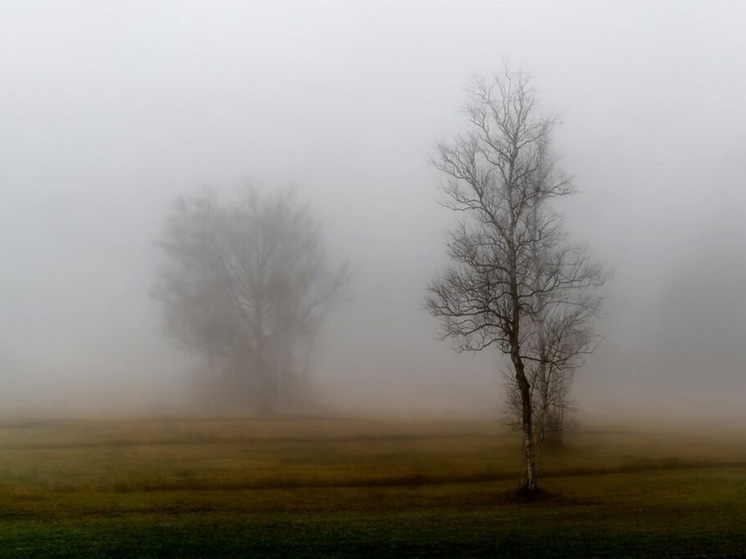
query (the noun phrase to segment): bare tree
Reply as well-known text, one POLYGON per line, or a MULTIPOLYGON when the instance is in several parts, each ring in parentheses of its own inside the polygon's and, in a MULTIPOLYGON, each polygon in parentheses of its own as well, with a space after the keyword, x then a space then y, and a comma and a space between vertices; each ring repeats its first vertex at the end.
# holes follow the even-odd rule
POLYGON ((154 294, 163 303, 168 331, 189 348, 207 357, 214 384, 224 396, 229 395, 232 399, 253 402, 262 413, 267 413, 298 398, 304 385, 302 356, 308 352, 326 310, 343 285, 346 275, 343 267, 333 271, 327 263, 319 224, 304 206, 297 204, 290 190, 271 196, 251 190, 237 202, 230 204, 221 203, 216 195, 208 194, 178 200, 167 219, 164 234, 159 243, 167 258, 159 273, 154 294))
POLYGON ((523 457, 522 492, 531 493, 537 489, 537 446, 542 440, 548 424, 565 407, 572 373, 580 364, 582 356, 594 348, 590 319, 596 315, 601 301, 593 289, 605 281, 603 269, 592 263, 583 249, 568 243, 551 201, 574 192, 568 180, 558 172, 551 148, 551 133, 556 120, 541 115, 527 75, 507 71, 491 80, 473 79, 469 93, 469 102, 465 111, 472 129, 449 143, 440 143, 434 164, 445 178, 446 206, 463 215, 459 225, 451 232, 448 247, 452 265, 428 288, 427 309, 442 320, 444 338, 453 338, 457 351, 479 351, 495 345, 508 359, 512 382, 508 392, 523 434, 523 457))

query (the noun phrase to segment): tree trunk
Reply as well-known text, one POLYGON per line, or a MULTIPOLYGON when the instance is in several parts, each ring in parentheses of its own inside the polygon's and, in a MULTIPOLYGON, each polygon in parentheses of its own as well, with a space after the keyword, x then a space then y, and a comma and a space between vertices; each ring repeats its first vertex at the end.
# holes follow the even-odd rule
POLYGON ((262 367, 261 376, 261 394, 259 403, 258 412, 261 417, 267 417, 272 416, 276 412, 278 401, 278 386, 276 372, 270 365, 264 362, 262 367))
POLYGON ((512 359, 515 370, 517 382, 521 398, 523 443, 523 470, 521 478, 520 492, 527 494, 533 493, 537 488, 536 461, 535 445, 533 427, 533 420, 531 396, 531 388, 525 374, 524 364, 518 352, 513 352, 512 359))

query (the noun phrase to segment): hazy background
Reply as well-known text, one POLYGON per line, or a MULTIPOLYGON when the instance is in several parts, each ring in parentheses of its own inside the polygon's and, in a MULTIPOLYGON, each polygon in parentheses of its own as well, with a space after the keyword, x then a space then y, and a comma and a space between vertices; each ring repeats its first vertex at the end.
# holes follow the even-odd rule
POLYGON ((107 1, 32 2, 5 0, 0 13, 0 411, 103 405, 110 409, 163 410, 184 403, 195 362, 162 333, 159 308, 148 298, 160 254, 154 243, 172 199, 210 184, 229 192, 248 182, 275 189, 294 183, 324 224, 333 257, 350 260, 354 273, 346 299, 328 324, 315 363, 320 399, 348 407, 405 406, 441 414, 496 409, 503 404, 495 355, 457 356, 437 338, 439 324, 423 311, 424 287, 444 265, 444 231, 452 216, 437 205, 439 177, 428 163, 436 142, 464 129, 464 88, 470 75, 497 72, 503 61, 532 74, 544 108, 561 116, 555 147, 580 193, 566 205, 567 228, 615 271, 606 289, 608 318, 598 325, 606 341, 577 376, 574 394, 581 411, 611 410, 645 416, 684 409, 699 416, 737 413, 746 393, 746 257, 746 163, 746 6, 739 2, 633 1, 385 2, 107 1))

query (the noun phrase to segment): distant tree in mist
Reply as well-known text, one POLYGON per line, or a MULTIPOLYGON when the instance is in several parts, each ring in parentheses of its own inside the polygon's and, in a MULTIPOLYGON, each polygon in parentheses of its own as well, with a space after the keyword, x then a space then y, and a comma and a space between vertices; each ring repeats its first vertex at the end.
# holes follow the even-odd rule
POLYGON ((520 490, 530 494, 537 489, 537 457, 546 433, 561 429, 573 372, 581 363, 582 357, 594 348, 591 320, 598 312, 601 300, 594 290, 606 281, 602 268, 592 263, 584 249, 567 242, 552 202, 573 192, 570 182, 558 172, 551 146, 551 135, 555 120, 541 114, 527 75, 506 71, 490 80, 475 78, 470 87, 466 112, 470 130, 448 143, 440 143, 434 164, 444 177, 445 205, 461 215, 460 223, 451 231, 448 247, 452 264, 428 287, 427 308, 442 321, 444 338, 453 338, 457 351, 479 351, 494 346, 509 358, 508 399, 515 423, 523 433, 523 470, 520 490))
POLYGON ((305 206, 299 204, 290 190, 268 195, 251 189, 236 201, 225 203, 212 193, 178 199, 167 217, 164 231, 159 243, 166 257, 158 274, 154 295, 163 305, 168 332, 192 350, 206 357, 209 375, 204 386, 219 403, 249 405, 266 414, 303 400, 307 386, 305 377, 308 359, 319 325, 344 283, 346 276, 344 267, 333 269, 328 262, 319 224, 305 206))

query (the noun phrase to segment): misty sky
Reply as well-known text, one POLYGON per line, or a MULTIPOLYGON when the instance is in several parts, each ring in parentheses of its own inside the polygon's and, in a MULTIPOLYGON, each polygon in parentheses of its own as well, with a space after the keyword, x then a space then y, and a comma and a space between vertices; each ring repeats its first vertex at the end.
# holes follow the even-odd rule
POLYGON ((746 297, 746 189, 744 185, 746 133, 746 6, 739 2, 635 1, 378 2, 114 1, 31 2, 6 0, 0 9, 0 405, 6 408, 101 401, 155 406, 166 398, 177 399, 196 364, 162 333, 159 309, 148 296, 160 255, 155 243, 172 199, 210 185, 228 193, 249 182, 271 190, 293 184, 322 220, 334 259, 348 259, 354 271, 349 293, 329 324, 315 366, 327 399, 367 402, 413 398, 417 406, 500 406, 502 399, 495 355, 457 356, 437 336, 440 325, 423 311, 424 286, 445 265, 444 230, 453 217, 437 204, 439 178, 429 162, 436 142, 464 130, 464 88, 471 75, 496 73, 503 64, 531 73, 544 109, 560 116, 555 145, 565 172, 573 176, 579 194, 564 205, 568 231, 615 271, 606 291, 608 317, 598 326, 606 341, 577 376, 575 396, 581 410, 613 406, 643 411, 659 396, 671 406, 689 402, 736 406, 746 395, 746 297))

